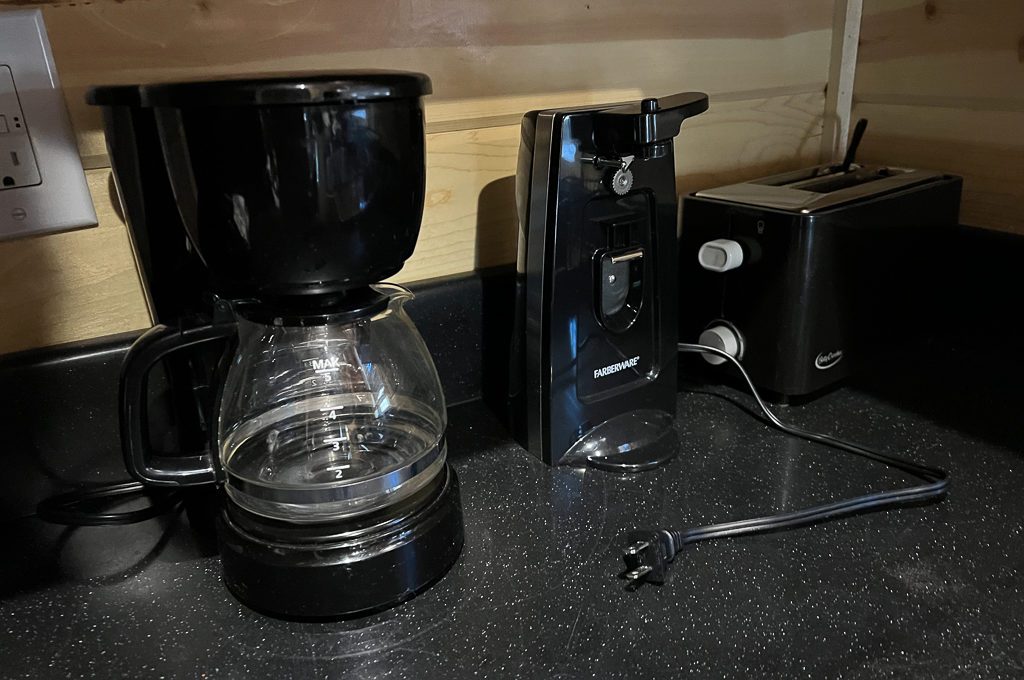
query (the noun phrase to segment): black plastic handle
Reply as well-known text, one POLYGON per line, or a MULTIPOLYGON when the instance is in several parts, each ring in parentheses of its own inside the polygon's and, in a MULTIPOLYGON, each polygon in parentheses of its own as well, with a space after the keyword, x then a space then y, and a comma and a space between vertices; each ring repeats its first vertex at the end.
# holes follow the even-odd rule
POLYGON ((839 168, 840 172, 845 173, 849 171, 855 159, 856 154, 868 123, 867 119, 861 117, 857 122, 843 160, 839 168))
POLYGON ((149 373, 156 364, 169 354, 203 344, 233 337, 237 332, 234 322, 201 326, 184 330, 163 325, 154 326, 134 342, 123 362, 120 377, 120 426, 123 452, 127 469, 135 477, 145 483, 158 486, 186 486, 213 483, 220 478, 220 470, 215 451, 208 449, 191 455, 173 456, 162 456, 152 450, 148 436, 147 387, 149 373))
POLYGON ((617 153, 642 152, 643 148, 671 141, 679 132, 683 120, 707 111, 709 104, 708 95, 700 92, 684 92, 658 99, 647 98, 637 102, 616 106, 596 112, 594 125, 595 139, 600 145, 608 146, 617 153))

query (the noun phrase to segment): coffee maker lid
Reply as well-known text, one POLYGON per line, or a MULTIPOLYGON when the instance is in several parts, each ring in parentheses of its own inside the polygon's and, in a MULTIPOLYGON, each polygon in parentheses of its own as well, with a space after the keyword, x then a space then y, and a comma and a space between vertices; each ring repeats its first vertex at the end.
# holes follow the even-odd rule
POLYGON ((430 78, 424 74, 398 71, 369 70, 361 71, 303 74, 295 75, 164 83, 144 85, 106 86, 92 88, 86 96, 90 104, 160 107, 253 106, 310 104, 337 104, 420 97, 432 92, 430 78))

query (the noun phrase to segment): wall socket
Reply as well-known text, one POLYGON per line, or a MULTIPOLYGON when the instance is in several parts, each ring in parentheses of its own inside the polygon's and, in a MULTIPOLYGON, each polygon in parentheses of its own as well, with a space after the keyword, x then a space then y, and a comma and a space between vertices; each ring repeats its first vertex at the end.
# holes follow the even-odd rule
POLYGON ((96 216, 77 148, 40 10, 21 11, 0 12, 0 240, 64 231, 96 225, 96 216))
POLYGON ((33 150, 25 118, 19 102, 10 67, 0 63, 0 191, 13 188, 39 185, 41 180, 35 155, 33 150))

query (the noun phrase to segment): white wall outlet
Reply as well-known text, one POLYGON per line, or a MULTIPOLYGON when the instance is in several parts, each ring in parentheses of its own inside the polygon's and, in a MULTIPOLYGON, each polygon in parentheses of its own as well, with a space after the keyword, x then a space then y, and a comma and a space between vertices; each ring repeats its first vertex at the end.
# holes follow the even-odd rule
POLYGON ((10 67, 5 65, 0 65, 0 190, 37 185, 41 182, 36 159, 29 136, 27 125, 19 102, 10 67))
POLYGON ((40 11, 22 11, 0 12, 0 240, 64 231, 96 225, 97 221, 40 11))

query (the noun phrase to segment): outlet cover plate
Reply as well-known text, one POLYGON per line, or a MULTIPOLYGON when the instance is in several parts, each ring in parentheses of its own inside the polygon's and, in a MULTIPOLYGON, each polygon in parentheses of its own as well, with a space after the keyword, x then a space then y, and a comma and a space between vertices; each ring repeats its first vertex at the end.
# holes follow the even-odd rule
POLYGON ((0 241, 95 226, 97 220, 40 10, 0 11, 0 241))

